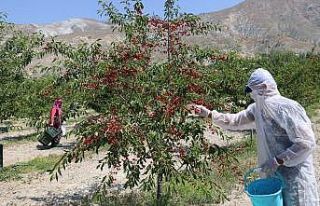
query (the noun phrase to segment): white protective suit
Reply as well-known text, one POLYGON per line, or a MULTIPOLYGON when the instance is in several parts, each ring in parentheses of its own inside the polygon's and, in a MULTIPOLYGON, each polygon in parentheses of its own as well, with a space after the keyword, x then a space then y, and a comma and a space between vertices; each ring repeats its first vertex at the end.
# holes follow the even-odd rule
POLYGON ((285 187, 283 191, 284 201, 284 206, 319 206, 319 195, 317 191, 317 185, 314 170, 312 152, 316 145, 314 133, 312 127, 311 122, 302 106, 297 102, 281 96, 279 92, 275 81, 270 73, 263 69, 259 68, 252 73, 247 86, 252 90, 251 97, 256 101, 246 109, 236 114, 226 114, 220 113, 214 110, 211 112, 213 122, 224 129, 233 130, 242 130, 255 129, 257 133, 257 140, 258 162, 259 166, 275 156, 284 161, 283 165, 279 166, 277 170, 284 178, 285 182, 285 187))

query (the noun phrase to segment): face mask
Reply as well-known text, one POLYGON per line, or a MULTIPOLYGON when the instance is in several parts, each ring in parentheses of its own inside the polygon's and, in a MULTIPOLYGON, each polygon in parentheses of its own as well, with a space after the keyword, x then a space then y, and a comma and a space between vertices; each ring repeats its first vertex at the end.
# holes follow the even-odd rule
POLYGON ((263 90, 254 90, 250 93, 250 97, 256 102, 259 97, 262 97, 261 94, 262 96, 263 90))
POLYGON ((250 95, 251 99, 254 99, 252 100, 256 101, 256 95, 254 95, 251 91, 250 95))

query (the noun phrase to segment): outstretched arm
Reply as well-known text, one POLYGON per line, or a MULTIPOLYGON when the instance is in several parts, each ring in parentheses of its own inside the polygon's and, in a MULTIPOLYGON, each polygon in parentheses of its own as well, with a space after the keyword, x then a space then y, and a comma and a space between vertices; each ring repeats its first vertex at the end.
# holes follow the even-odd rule
POLYGON ((253 110, 254 105, 250 105, 247 109, 235 114, 226 113, 226 114, 215 111, 217 110, 210 111, 211 115, 210 115, 213 122, 215 124, 226 130, 246 130, 255 129, 255 120, 253 110))
POLYGON ((251 104, 247 109, 240 112, 236 114, 222 113, 219 112, 215 110, 209 111, 206 107, 199 105, 194 105, 195 112, 197 116, 208 118, 212 119, 213 123, 223 128, 223 129, 232 130, 244 130, 255 129, 255 120, 254 116, 255 104, 251 104))

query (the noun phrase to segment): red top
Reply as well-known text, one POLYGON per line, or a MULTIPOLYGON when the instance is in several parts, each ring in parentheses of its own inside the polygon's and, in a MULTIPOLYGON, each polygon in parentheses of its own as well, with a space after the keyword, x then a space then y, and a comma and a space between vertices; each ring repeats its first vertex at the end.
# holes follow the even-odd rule
POLYGON ((61 119, 62 113, 61 109, 60 109, 56 107, 52 107, 51 112, 50 110, 50 115, 49 124, 54 124, 52 125, 56 128, 59 128, 61 125, 61 119))

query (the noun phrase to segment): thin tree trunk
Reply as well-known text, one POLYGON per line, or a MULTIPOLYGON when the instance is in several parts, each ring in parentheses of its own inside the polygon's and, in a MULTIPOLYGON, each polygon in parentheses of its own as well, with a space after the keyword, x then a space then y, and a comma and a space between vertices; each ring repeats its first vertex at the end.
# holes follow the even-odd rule
POLYGON ((0 144, 0 171, 3 167, 3 146, 4 145, 0 144))
POLYGON ((159 173, 157 179, 157 205, 161 205, 162 190, 162 186, 163 178, 162 173, 159 173))

